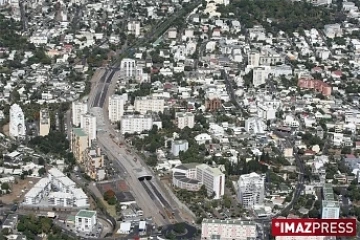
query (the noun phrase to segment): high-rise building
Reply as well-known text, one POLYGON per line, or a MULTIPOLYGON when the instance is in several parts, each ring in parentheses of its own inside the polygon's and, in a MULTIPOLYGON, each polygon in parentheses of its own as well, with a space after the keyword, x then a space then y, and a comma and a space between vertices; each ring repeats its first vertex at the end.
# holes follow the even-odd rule
POLYGON ((149 111, 156 113, 165 111, 164 110, 164 103, 165 103, 164 99, 160 97, 148 96, 146 97, 138 97, 136 98, 134 103, 135 109, 135 111, 142 113, 140 114, 145 114, 149 111))
POLYGON ((14 104, 10 107, 9 132, 10 136, 16 138, 24 138, 26 135, 26 128, 25 123, 24 114, 21 108, 18 104, 14 104))
POLYGON ((238 181, 238 197, 242 205, 246 208, 253 208, 255 205, 263 203, 265 195, 265 177, 264 175, 260 175, 254 172, 253 173, 241 175, 238 181))
POLYGON ((80 126, 88 136, 89 146, 91 146, 91 142, 96 139, 96 118, 93 114, 89 113, 87 113, 81 115, 80 126))
POLYGON ((140 22, 138 21, 132 21, 128 23, 128 33, 130 34, 134 34, 136 38, 137 37, 140 35, 140 22))
POLYGON ((137 70, 136 64, 136 60, 127 58, 126 58, 122 60, 120 66, 121 71, 125 77, 129 78, 134 77, 135 77, 136 73, 136 68, 137 70))
POLYGON ((88 135, 80 128, 73 128, 71 134, 71 145, 70 143, 71 150, 75 158, 78 163, 82 163, 84 160, 84 153, 85 151, 88 147, 88 135))
POLYGON ((50 128, 50 118, 48 109, 47 108, 45 109, 41 109, 40 112, 39 132, 40 137, 41 136, 45 136, 49 134, 50 128))
POLYGON ((116 122, 120 121, 124 113, 124 106, 128 98, 127 94, 119 95, 115 95, 115 94, 109 97, 109 105, 108 109, 109 113, 109 118, 111 122, 116 122))
POLYGON ((176 116, 177 121, 177 125, 179 129, 182 129, 186 127, 193 128, 195 124, 195 118, 194 114, 190 112, 185 112, 187 113, 177 113, 176 116))
POLYGON ((323 187, 323 191, 322 210, 322 218, 325 219, 338 219, 340 214, 340 209, 339 202, 335 200, 332 184, 325 184, 323 187))
POLYGON ((104 156, 100 153, 100 148, 89 148, 85 150, 84 157, 85 173, 91 178, 95 180, 101 181, 105 178, 104 161, 104 156))
POLYGON ((196 167, 196 178, 205 185, 206 188, 209 196, 213 195, 214 193, 214 199, 219 199, 224 195, 225 183, 225 174, 221 172, 218 168, 212 168, 205 164, 201 164, 196 167))
POLYGON ((197 191, 204 185, 207 191, 207 196, 212 196, 216 199, 220 199, 224 194, 225 184, 225 175, 217 168, 213 168, 205 164, 198 165, 193 163, 189 163, 178 166, 172 169, 173 173, 173 177, 172 182, 175 187, 188 190, 189 191, 197 191))
POLYGON ((78 127, 80 125, 81 119, 81 115, 87 113, 88 111, 88 106, 86 101, 74 101, 76 102, 72 102, 72 121, 73 125, 78 127))
POLYGON ((206 219, 203 219, 202 223, 201 240, 209 239, 230 240, 243 240, 256 239, 257 235, 256 225, 254 221, 231 220, 206 219))

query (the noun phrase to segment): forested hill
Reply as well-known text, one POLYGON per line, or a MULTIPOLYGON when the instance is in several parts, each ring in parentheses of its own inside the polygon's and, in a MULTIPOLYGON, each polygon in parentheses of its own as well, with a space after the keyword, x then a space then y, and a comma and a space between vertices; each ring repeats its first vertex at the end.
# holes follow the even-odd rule
POLYGON ((289 0, 233 0, 226 7, 223 5, 219 5, 217 11, 221 13, 223 18, 237 18, 246 27, 251 27, 256 24, 261 24, 271 32, 276 32, 281 30, 291 34, 296 30, 302 29, 321 28, 326 24, 341 22, 345 20, 345 16, 341 11, 341 2, 339 2, 339 6, 335 5, 330 7, 320 6, 314 6, 313 4, 303 1, 293 2, 289 0))

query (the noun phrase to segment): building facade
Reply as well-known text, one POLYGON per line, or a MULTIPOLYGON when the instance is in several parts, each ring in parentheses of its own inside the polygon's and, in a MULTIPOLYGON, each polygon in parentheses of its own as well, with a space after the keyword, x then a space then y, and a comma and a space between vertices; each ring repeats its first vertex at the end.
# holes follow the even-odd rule
POLYGON ((335 198, 333 190, 332 184, 326 184, 323 186, 322 193, 323 191, 322 210, 322 219, 339 219, 340 213, 340 205, 339 203, 335 198))
POLYGON ((242 205, 246 208, 253 208, 255 205, 263 203, 265 195, 265 176, 257 174, 258 173, 253 172, 253 173, 241 175, 238 181, 238 197, 242 205))
POLYGON ((50 128, 50 118, 48 109, 41 109, 40 112, 39 133, 40 136, 45 136, 49 134, 50 128))
POLYGON ((115 95, 115 94, 109 97, 109 105, 108 109, 109 113, 109 118, 111 122, 119 122, 124 114, 124 106, 128 98, 127 94, 119 95, 115 95))
POLYGON ((78 231, 86 233, 87 232, 91 232, 96 228, 97 220, 97 215, 96 211, 82 210, 80 210, 75 216, 75 229, 78 231))
POLYGON ((138 97, 136 98, 134 103, 135 111, 142 113, 140 114, 145 114, 150 111, 156 113, 165 111, 164 110, 164 99, 160 97, 146 96, 148 97, 138 97))
POLYGON ((208 196, 212 196, 216 199, 220 199, 224 194, 225 184, 225 176, 220 170, 216 168, 212 168, 205 164, 199 164, 201 165, 193 164, 186 164, 175 167, 173 170, 173 184, 174 186, 182 189, 186 189, 190 191, 198 191, 203 184, 207 191, 208 196))
POLYGON ((120 68, 123 76, 127 78, 135 77, 136 75, 137 66, 136 65, 136 60, 127 58, 126 58, 121 61, 120 68))
POLYGON ((121 120, 121 133, 123 134, 130 133, 128 134, 137 133, 142 133, 140 132, 151 130, 153 126, 153 120, 151 115, 124 115, 121 120))
POLYGON ((194 114, 190 112, 185 112, 187 113, 178 113, 176 114, 177 126, 180 129, 182 129, 186 127, 193 128, 195 124, 195 118, 194 114))
POLYGON ((93 114, 89 113, 87 113, 82 115, 81 116, 80 126, 88 136, 88 143, 90 147, 93 140, 96 140, 96 118, 93 114))
POLYGON ((76 102, 72 102, 72 124, 77 127, 80 126, 81 120, 81 115, 87 113, 88 111, 88 106, 86 101, 74 101, 76 102))
POLYGON ((88 135, 80 128, 73 128, 71 134, 70 144, 71 150, 78 164, 83 162, 84 151, 87 149, 88 145, 88 135))
POLYGON ((251 221, 231 220, 204 219, 203 218, 202 224, 201 239, 203 240, 207 239, 208 240, 214 239, 225 240, 245 240, 256 239, 257 235, 256 226, 255 222, 251 221))
POLYGON ((171 153, 175 156, 177 157, 182 150, 184 152, 188 150, 189 146, 188 141, 186 140, 175 140, 173 141, 172 142, 171 149, 171 153))
POLYGON ((104 157, 101 153, 100 148, 89 148, 85 150, 84 157, 85 172, 91 179, 100 181, 101 179, 102 181, 105 177, 104 164, 104 157))
POLYGON ((9 130, 9 133, 11 137, 18 138, 24 138, 26 135, 26 128, 24 114, 21 108, 18 104, 13 104, 10 108, 9 130))

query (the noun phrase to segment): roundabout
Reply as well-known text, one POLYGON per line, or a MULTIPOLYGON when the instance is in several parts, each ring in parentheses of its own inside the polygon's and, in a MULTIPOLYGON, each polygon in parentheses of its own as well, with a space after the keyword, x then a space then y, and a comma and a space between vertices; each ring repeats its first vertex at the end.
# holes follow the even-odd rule
POLYGON ((184 240, 188 240, 195 239, 198 233, 198 232, 197 228, 191 225, 184 222, 182 223, 178 223, 170 225, 164 227, 162 231, 161 231, 163 236, 170 239, 184 240))

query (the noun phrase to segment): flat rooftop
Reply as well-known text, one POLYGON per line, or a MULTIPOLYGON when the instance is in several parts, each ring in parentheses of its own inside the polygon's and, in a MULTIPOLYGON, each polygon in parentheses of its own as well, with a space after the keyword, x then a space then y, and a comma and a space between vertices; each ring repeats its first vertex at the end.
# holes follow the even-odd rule
POLYGON ((80 210, 76 215, 76 217, 87 218, 91 218, 96 215, 96 211, 82 210, 80 210))
POLYGON ((73 133, 79 137, 86 136, 88 135, 82 130, 84 129, 78 128, 73 128, 73 133))

